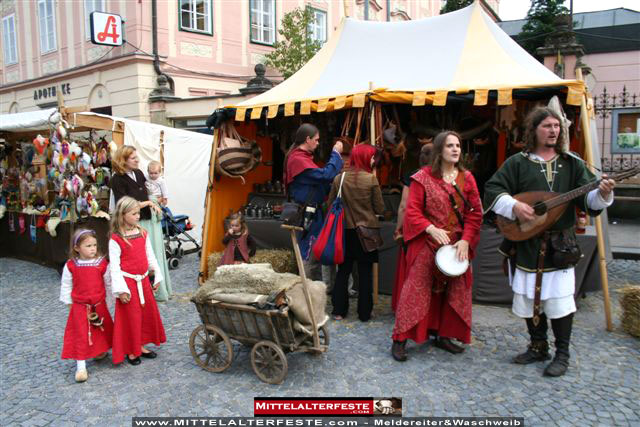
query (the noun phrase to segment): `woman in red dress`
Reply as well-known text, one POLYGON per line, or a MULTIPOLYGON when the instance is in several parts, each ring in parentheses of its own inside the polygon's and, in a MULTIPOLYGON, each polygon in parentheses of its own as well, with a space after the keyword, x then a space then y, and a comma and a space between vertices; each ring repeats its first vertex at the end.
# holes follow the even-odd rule
POLYGON ((112 357, 114 365, 121 363, 127 354, 127 361, 134 366, 141 363, 140 356, 150 359, 157 357, 157 353, 142 346, 151 343, 159 345, 167 341, 160 314, 153 293, 163 279, 160 268, 155 258, 145 230, 138 225, 140 214, 140 203, 131 197, 125 196, 118 201, 111 223, 112 235, 109 244, 110 269, 111 273, 113 293, 117 297, 115 311, 112 357), (149 270, 155 273, 153 286, 149 279, 149 270))
POLYGON ((460 163, 461 156, 460 135, 451 131, 441 132, 435 139, 430 164, 412 176, 403 229, 403 237, 408 246, 406 258, 406 276, 398 301, 393 337, 392 356, 399 361, 407 360, 406 345, 407 338, 421 344, 432 335, 436 336, 435 345, 452 353, 461 353, 465 348, 453 343, 452 338, 465 343, 470 343, 472 276, 471 269, 461 276, 455 278, 447 277, 440 273, 435 263, 435 253, 440 246, 450 244, 456 248, 456 255, 460 260, 473 258, 474 250, 478 242, 482 216, 482 208, 476 183, 471 173, 465 170, 460 163))

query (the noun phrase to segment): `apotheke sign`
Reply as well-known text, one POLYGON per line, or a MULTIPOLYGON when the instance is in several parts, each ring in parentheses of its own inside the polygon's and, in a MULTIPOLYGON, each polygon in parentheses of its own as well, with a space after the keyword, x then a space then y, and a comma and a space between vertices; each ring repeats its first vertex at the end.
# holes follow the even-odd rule
MULTIPOLYGON (((42 88, 34 90, 33 99, 36 101, 44 99, 53 98, 57 98, 57 94, 58 86, 49 86, 51 87, 42 88)), ((70 95, 70 83, 62 83, 59 87, 63 95, 70 95)))
POLYGON ((123 21, 120 15, 100 12, 92 12, 90 16, 91 40, 93 44, 113 46, 119 46, 123 44, 123 21))

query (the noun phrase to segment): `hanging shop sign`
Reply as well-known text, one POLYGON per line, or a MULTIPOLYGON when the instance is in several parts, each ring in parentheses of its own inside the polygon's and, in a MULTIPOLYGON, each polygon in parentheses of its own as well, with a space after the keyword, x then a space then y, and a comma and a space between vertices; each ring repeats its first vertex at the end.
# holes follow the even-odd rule
MULTIPOLYGON (((43 99, 56 98, 57 96, 58 87, 54 85, 54 86, 36 89, 35 88, 33 98, 36 102, 43 99)), ((70 95, 70 83, 63 83, 59 85, 59 89, 63 95, 70 95)))
POLYGON ((92 12, 90 16, 91 40, 93 44, 113 46, 118 46, 122 45, 124 41, 123 32, 123 21, 120 15, 101 12, 92 12))

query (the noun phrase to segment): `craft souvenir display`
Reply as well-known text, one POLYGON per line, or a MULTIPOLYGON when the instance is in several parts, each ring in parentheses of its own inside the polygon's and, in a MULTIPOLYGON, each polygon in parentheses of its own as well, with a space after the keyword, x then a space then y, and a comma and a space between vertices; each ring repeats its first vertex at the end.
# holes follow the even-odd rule
MULTIPOLYGON (((28 224, 30 238, 35 244, 37 237, 36 229, 45 227, 48 222, 74 220, 79 216, 100 215, 101 205, 105 208, 108 203, 111 154, 117 149, 117 145, 98 135, 95 130, 90 131, 89 138, 77 137, 69 132, 69 125, 57 115, 51 118, 51 129, 49 134, 41 133, 27 140, 8 143, 0 142, 0 216, 7 210, 13 220, 13 212, 21 212, 17 220, 20 233, 25 233, 28 224), (29 213, 30 217, 25 219, 24 215, 29 213)), ((15 229, 16 225, 13 221, 9 221, 11 228, 15 229)))

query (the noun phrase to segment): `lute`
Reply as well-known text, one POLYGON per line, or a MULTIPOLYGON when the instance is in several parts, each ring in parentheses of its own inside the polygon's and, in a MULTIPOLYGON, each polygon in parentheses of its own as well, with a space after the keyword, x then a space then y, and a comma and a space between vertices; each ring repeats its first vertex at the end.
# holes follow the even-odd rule
MULTIPOLYGON (((568 206, 568 202, 589 192, 599 187, 601 179, 580 187, 566 193, 549 192, 541 191, 524 192, 513 196, 514 199, 527 204, 533 207, 535 213, 535 217, 532 221, 522 222, 518 219, 512 220, 497 214, 496 224, 501 233, 509 240, 514 241, 523 241, 535 236, 543 232, 552 226, 561 216, 568 206)), ((640 173, 640 167, 636 167, 609 177, 617 182, 627 179, 639 173, 640 173)))

